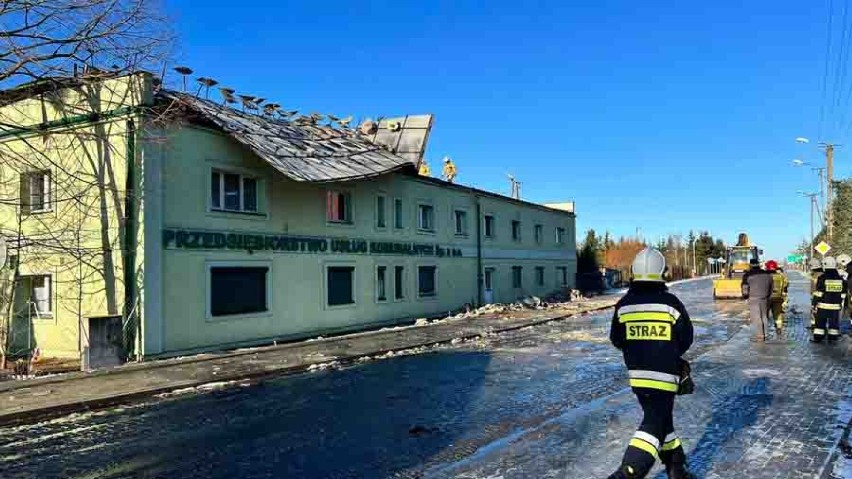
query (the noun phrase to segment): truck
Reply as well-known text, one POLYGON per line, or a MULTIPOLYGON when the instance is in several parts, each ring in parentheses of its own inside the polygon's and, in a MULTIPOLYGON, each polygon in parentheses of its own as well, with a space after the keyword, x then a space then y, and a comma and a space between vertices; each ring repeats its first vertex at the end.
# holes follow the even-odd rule
POLYGON ((742 286, 742 278, 750 267, 751 260, 755 260, 759 261, 762 251, 755 245, 751 243, 746 233, 739 233, 737 245, 727 248, 725 265, 721 273, 721 276, 713 281, 713 295, 714 299, 743 299, 742 286))

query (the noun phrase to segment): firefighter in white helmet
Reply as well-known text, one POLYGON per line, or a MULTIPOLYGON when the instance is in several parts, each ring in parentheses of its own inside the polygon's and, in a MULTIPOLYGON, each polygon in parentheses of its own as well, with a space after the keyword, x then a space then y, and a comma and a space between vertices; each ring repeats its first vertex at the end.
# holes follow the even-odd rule
POLYGON ((688 364, 681 358, 693 342, 693 327, 685 307, 677 297, 668 291, 664 278, 666 267, 664 256, 656 249, 646 248, 637 255, 632 265, 633 279, 627 293, 616 305, 611 327, 610 338, 614 346, 621 350, 628 370, 629 382, 644 412, 642 423, 630 441, 619 468, 609 479, 645 478, 658 458, 665 466, 669 479, 695 479, 687 469, 685 452, 673 424, 673 409, 676 394, 689 394, 691 381, 688 376, 688 364))
POLYGON ((827 337, 829 342, 837 341, 840 335, 839 322, 842 305, 845 300, 847 288, 847 282, 843 280, 837 270, 837 263, 834 257, 827 256, 822 259, 823 273, 819 278, 812 294, 812 305, 815 309, 816 322, 813 329, 813 342, 820 342, 827 337))

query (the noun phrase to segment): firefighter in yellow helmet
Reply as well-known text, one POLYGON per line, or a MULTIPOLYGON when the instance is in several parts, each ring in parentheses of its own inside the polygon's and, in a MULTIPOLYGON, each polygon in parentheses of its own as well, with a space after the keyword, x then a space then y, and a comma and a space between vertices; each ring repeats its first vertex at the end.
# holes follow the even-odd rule
POLYGON ((772 275, 773 286, 770 298, 769 310, 770 316, 774 323, 777 332, 779 333, 783 330, 784 320, 784 305, 787 299, 787 294, 789 283, 785 274, 779 270, 778 262, 770 260, 765 263, 766 270, 772 275))
POLYGON ((676 393, 691 393, 687 386, 692 384, 688 376, 688 363, 681 358, 693 342, 693 327, 685 307, 677 297, 668 291, 663 276, 666 268, 664 256, 656 249, 646 248, 637 255, 632 265, 633 279, 627 293, 616 304, 611 326, 610 337, 612 344, 621 351, 628 370, 629 383, 639 402, 644 414, 642 422, 629 442, 620 467, 609 479, 645 478, 658 458, 665 466, 669 479, 695 479, 694 475, 687 470, 685 453, 679 437, 674 431, 673 412, 676 393))
POLYGON ((448 157, 444 157, 444 164, 442 173, 445 180, 452 183, 457 175, 457 170, 455 165, 453 161, 448 157))
POLYGON ((816 324, 813 329, 813 342, 820 342, 827 337, 829 342, 837 341, 840 335, 839 323, 842 305, 845 300, 847 288, 847 283, 840 275, 837 270, 837 264, 834 257, 826 256, 822 262, 824 272, 819 278, 815 289, 812 294, 812 305, 815 309, 816 324))
POLYGON ((419 166, 418 171, 419 175, 424 176, 431 176, 431 170, 428 164, 425 159, 421 160, 419 166))

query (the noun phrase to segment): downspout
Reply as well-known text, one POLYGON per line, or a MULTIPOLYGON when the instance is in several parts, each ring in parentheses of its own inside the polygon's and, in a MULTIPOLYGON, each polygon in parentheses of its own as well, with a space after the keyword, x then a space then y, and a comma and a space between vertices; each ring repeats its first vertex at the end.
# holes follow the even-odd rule
POLYGON ((476 195, 476 215, 477 221, 476 234, 477 266, 477 307, 481 307, 483 303, 483 289, 484 283, 482 257, 482 225, 483 219, 481 215, 481 209, 480 196, 476 195))
POLYGON ((125 332, 123 335, 125 352, 128 359, 132 353, 138 339, 139 330, 141 326, 138 322, 136 317, 138 312, 136 306, 136 267, 135 263, 136 255, 136 210, 135 206, 136 150, 135 146, 136 130, 135 121, 131 118, 126 121, 126 160, 125 203, 125 232, 124 245, 126 249, 125 262, 123 266, 124 292, 123 317, 132 328, 132 335, 125 332))

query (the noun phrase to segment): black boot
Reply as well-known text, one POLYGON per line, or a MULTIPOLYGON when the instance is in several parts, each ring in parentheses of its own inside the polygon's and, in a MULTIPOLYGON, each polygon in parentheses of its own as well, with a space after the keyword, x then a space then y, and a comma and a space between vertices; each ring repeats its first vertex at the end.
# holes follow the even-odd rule
POLYGON ((689 471, 686 464, 686 457, 682 449, 678 448, 668 457, 661 457, 665 466, 668 479, 697 479, 697 476, 689 471))
POLYGON ((626 465, 622 465, 619 469, 608 477, 608 479, 635 479, 639 477, 639 476, 635 474, 634 469, 630 466, 626 465))

